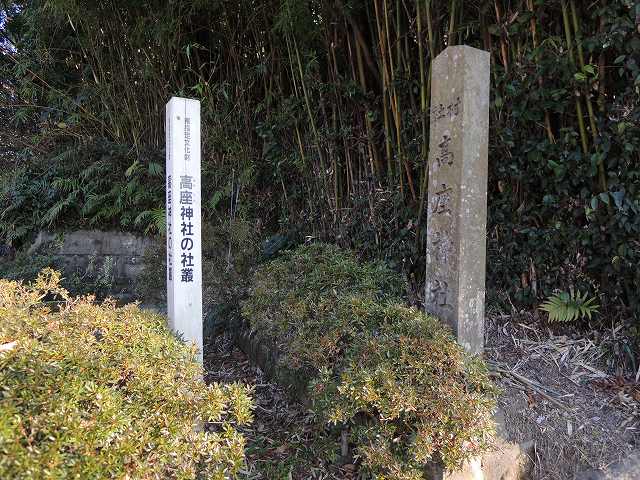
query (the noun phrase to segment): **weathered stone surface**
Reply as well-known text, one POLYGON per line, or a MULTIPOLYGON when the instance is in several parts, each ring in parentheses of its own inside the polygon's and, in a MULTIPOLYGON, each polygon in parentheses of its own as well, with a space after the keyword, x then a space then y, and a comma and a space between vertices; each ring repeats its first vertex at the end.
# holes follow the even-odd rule
POLYGON ((486 207, 489 106, 489 53, 466 46, 452 46, 443 51, 432 63, 432 101, 430 127, 429 180, 427 223, 427 233, 425 305, 426 310, 450 324, 460 344, 473 353, 480 353, 483 349, 486 242, 486 207))
POLYGON ((576 475, 576 480, 640 480, 640 451, 622 461, 613 464, 601 470, 592 470, 586 471, 580 474, 576 475))
POLYGON ((128 233, 118 232, 90 231, 79 230, 71 232, 62 233, 40 232, 28 252, 31 256, 45 245, 51 246, 51 254, 62 264, 64 275, 68 277, 76 276, 83 277, 99 271, 108 269, 113 280, 113 289, 110 293, 115 295, 124 290, 131 291, 138 279, 143 267, 142 259, 146 249, 154 245, 154 239, 136 236, 128 233))
POLYGON ((504 413, 499 409, 495 412, 496 436, 493 449, 484 455, 469 462, 460 470, 453 472, 447 472, 434 465, 427 473, 429 478, 436 480, 527 480, 531 478, 531 472, 533 464, 532 460, 534 443, 530 441, 518 444, 510 441, 504 422, 504 413))
POLYGON ((0 243, 0 262, 5 262, 14 260, 16 253, 16 252, 15 248, 9 245, 0 243))

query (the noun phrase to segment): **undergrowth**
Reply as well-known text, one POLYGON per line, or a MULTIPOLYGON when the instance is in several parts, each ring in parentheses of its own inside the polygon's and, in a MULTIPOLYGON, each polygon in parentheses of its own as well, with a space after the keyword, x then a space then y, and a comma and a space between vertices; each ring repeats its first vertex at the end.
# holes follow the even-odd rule
POLYGON ((248 389, 238 384, 207 386, 202 380, 202 367, 196 363, 194 349, 175 339, 166 329, 164 317, 141 311, 134 305, 118 308, 113 303, 93 304, 91 297, 73 298, 59 285, 60 275, 52 270, 44 270, 31 285, 0 279, 0 479, 70 478, 211 478, 220 480, 234 477, 243 465, 245 440, 235 427, 252 421, 252 405, 248 389))
POLYGON ((493 429, 492 418, 495 390, 488 377, 486 367, 479 358, 467 355, 453 338, 450 331, 437 320, 403 304, 404 283, 399 276, 382 263, 359 262, 352 254, 324 244, 314 244, 284 253, 281 257, 259 268, 255 275, 249 297, 243 304, 243 314, 259 337, 278 349, 280 365, 311 379, 308 392, 315 413, 322 424, 336 427, 334 431, 346 433, 361 470, 377 478, 421 479, 428 464, 438 462, 451 469, 458 467, 466 460, 483 452, 488 446, 493 429))

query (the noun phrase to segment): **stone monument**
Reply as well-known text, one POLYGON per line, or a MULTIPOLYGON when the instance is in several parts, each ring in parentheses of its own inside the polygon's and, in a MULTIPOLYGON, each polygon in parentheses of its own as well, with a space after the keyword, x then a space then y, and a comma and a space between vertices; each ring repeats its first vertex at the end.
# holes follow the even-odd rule
POLYGON ((490 57, 488 52, 465 46, 451 46, 444 50, 432 63, 432 79, 430 124, 429 177, 428 192, 425 309, 450 325, 459 343, 469 352, 478 354, 484 350, 484 313, 486 250, 487 172, 489 109, 490 57))
POLYGON ((173 96, 166 106, 166 195, 167 251, 167 307, 170 328, 185 340, 194 343, 198 349, 200 362, 202 361, 203 339, 202 300, 201 212, 201 163, 200 140, 200 101, 173 96))

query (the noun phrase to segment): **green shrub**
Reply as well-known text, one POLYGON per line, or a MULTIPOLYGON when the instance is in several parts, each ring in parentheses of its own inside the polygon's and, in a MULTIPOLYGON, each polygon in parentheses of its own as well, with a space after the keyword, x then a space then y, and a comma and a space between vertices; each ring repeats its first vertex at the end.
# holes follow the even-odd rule
POLYGON ((382 262, 359 262, 353 255, 334 246, 323 244, 312 244, 293 251, 284 252, 280 258, 258 269, 253 279, 250 298, 243 305, 243 314, 250 322, 252 328, 276 343, 282 354, 282 361, 294 368, 329 368, 346 346, 352 343, 355 337, 365 330, 365 326, 353 321, 353 317, 339 308, 339 300, 353 296, 360 298, 400 300, 405 288, 404 281, 382 262))
POLYGON ((251 421, 252 406, 247 388, 240 385, 204 385, 201 368, 195 361, 194 349, 175 339, 165 328, 163 317, 142 311, 133 305, 117 308, 112 303, 94 304, 91 298, 71 298, 59 285, 60 275, 52 270, 45 270, 31 286, 0 279, 0 478, 186 478, 233 478, 242 465, 245 439, 234 427, 251 421))
POLYGON ((364 470, 378 478, 419 479, 430 462, 440 462, 450 469, 487 449, 493 428, 492 418, 495 390, 488 377, 486 367, 479 358, 467 355, 454 340, 448 328, 435 319, 401 303, 403 283, 397 275, 380 263, 360 263, 351 255, 330 246, 317 244, 300 248, 263 267, 256 273, 251 296, 244 302, 243 311, 253 330, 278 348, 282 366, 312 377, 308 392, 316 413, 324 422, 349 430, 349 439, 364 470))
POLYGON ((31 282, 36 279, 39 273, 46 268, 61 269, 62 265, 53 255, 53 250, 50 245, 46 245, 31 254, 27 248, 23 248, 17 251, 14 259, 2 261, 0 263, 0 277, 7 280, 31 282))

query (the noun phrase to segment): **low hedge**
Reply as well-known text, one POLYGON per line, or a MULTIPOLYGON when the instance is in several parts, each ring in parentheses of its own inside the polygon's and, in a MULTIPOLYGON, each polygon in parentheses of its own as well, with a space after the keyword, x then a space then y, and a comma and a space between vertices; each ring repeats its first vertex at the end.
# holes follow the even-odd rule
POLYGON ((243 465, 245 440, 235 427, 251 421, 252 405, 247 388, 238 384, 206 386, 202 380, 202 370, 195 360, 195 351, 169 334, 163 317, 142 311, 135 306, 116 307, 113 303, 94 304, 91 298, 72 298, 59 285, 59 273, 45 269, 31 285, 0 279, 0 478, 22 479, 47 478, 181 478, 232 479, 243 465))
POLYGON ((287 252, 278 259, 260 268, 255 275, 250 297, 243 303, 243 314, 256 334, 273 345, 279 353, 279 365, 312 379, 307 390, 315 412, 325 423, 348 431, 350 443, 362 470, 379 479, 424 479, 429 465, 439 463, 451 470, 488 449, 493 431, 492 413, 495 406, 495 390, 482 359, 466 354, 455 341, 449 329, 436 319, 405 305, 402 300, 404 285, 400 277, 382 263, 362 263, 349 253, 328 245, 315 244, 287 252))

